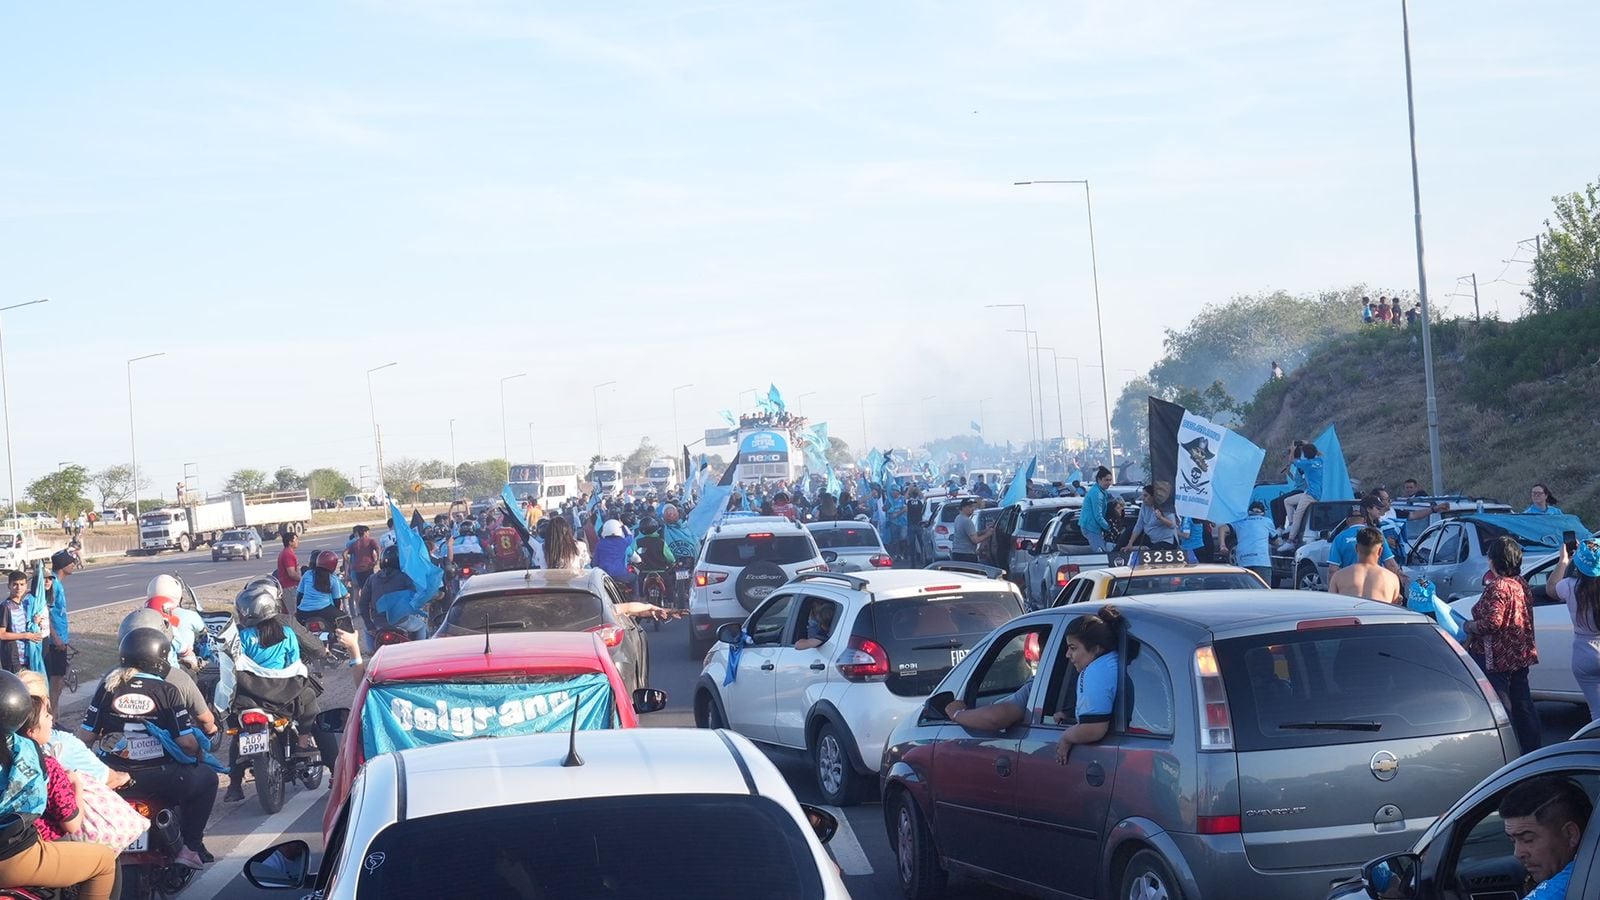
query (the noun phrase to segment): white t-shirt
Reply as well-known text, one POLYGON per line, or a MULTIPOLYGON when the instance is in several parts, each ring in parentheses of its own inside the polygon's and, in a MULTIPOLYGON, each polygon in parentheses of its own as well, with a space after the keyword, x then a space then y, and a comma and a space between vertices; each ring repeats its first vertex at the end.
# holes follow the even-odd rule
POLYGON ((1600 639, 1600 631, 1590 626, 1597 624, 1584 621, 1585 617, 1579 614, 1576 594, 1577 582, 1575 578, 1569 577, 1562 580, 1554 586, 1553 595, 1565 603, 1573 623, 1575 639, 1586 641, 1600 639))

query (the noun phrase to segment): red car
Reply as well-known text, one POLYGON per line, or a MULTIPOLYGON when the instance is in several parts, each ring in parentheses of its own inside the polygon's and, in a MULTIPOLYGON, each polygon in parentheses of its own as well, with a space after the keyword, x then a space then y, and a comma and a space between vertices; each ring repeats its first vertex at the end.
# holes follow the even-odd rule
POLYGON ((482 635, 438 638, 383 647, 371 660, 362 683, 357 688, 343 733, 324 818, 325 839, 360 769, 370 755, 417 746, 477 738, 569 729, 575 722, 580 729, 637 728, 636 714, 663 709, 667 697, 661 690, 641 689, 629 693, 599 636, 592 633, 494 633, 487 643, 482 635))

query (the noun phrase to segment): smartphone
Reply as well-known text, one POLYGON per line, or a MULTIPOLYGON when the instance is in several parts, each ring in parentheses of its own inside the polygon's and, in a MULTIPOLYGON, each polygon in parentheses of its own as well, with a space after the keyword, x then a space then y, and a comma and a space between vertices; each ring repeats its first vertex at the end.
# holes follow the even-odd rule
POLYGON ((1575 530, 1565 530, 1562 535, 1562 540, 1569 553, 1575 552, 1577 547, 1577 539, 1575 530))

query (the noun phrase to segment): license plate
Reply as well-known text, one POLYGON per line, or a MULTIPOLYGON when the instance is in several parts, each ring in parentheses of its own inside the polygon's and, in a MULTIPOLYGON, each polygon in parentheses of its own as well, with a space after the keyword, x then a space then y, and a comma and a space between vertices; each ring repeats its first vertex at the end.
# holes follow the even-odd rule
POLYGON ((147 831, 138 836, 125 850, 125 852, 142 852, 147 850, 149 845, 149 832, 147 831))
POLYGON ((245 733, 240 735, 240 743, 239 752, 242 756, 268 752, 269 748, 271 735, 265 731, 260 733, 245 733))
POLYGON ((690 577, 690 573, 686 571, 678 571, 675 576, 675 579, 679 581, 688 581, 690 577))

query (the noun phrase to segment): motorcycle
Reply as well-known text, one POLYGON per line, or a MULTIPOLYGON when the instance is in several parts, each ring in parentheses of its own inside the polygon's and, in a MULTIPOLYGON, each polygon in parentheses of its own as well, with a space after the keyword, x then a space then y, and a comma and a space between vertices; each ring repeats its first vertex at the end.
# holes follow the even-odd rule
POLYGON ((288 781, 298 781, 308 790, 316 790, 321 784, 326 770, 317 748, 301 749, 299 727, 292 717, 257 707, 250 707, 230 716, 228 733, 234 737, 237 759, 248 764, 253 772, 258 799, 263 810, 269 814, 278 812, 283 806, 288 781))
MULTIPOLYGON (((657 606, 665 606, 667 595, 667 588, 664 573, 657 571, 651 571, 641 575, 639 591, 644 602, 657 606)), ((652 629, 658 632, 660 628, 660 619, 652 618, 652 629)))
POLYGON ((140 794, 136 783, 122 792, 125 799, 142 815, 151 821, 151 828, 118 856, 117 861, 120 867, 121 897, 125 900, 151 900, 175 895, 190 883, 196 871, 175 863, 176 855, 183 848, 178 808, 159 799, 140 794))
MULTIPOLYGON (((320 642, 327 654, 326 659, 342 662, 349 659, 349 651, 339 639, 334 629, 336 610, 330 609, 327 614, 313 614, 308 616, 305 625, 306 629, 320 642)), ((322 675, 324 662, 320 659, 310 661, 310 668, 315 674, 322 675)))

